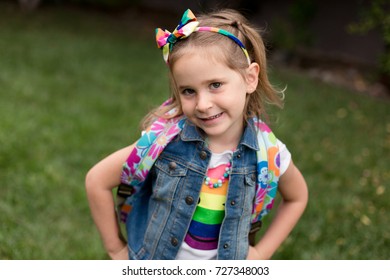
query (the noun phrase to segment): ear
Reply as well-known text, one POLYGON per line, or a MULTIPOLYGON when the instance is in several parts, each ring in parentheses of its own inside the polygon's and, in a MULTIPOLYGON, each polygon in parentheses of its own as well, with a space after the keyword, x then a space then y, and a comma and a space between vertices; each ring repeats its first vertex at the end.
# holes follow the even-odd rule
POLYGON ((258 79, 260 68, 258 64, 254 62, 246 69, 246 75, 247 93, 249 94, 253 93, 256 89, 258 84, 258 79))

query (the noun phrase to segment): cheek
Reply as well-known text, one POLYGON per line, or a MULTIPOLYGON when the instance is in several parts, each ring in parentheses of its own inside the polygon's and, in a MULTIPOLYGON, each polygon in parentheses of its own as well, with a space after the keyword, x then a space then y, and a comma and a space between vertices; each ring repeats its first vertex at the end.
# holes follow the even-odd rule
POLYGON ((192 105, 190 101, 183 99, 185 98, 181 98, 180 100, 179 98, 179 102, 184 115, 188 115, 187 116, 191 113, 193 109, 192 110, 192 105))
POLYGON ((247 102, 248 97, 249 98, 248 94, 245 91, 244 92, 242 87, 238 87, 234 89, 230 95, 225 97, 222 101, 223 102, 237 108, 244 106, 247 102))

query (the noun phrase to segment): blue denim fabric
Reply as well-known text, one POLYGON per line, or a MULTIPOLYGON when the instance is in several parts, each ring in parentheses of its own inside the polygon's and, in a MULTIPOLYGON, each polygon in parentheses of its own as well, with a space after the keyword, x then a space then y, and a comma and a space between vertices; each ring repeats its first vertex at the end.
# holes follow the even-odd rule
MULTIPOLYGON (((164 150, 155 163, 148 176, 143 189, 138 193, 126 223, 128 239, 129 259, 175 259, 186 234, 199 199, 199 195, 203 180, 206 173, 211 154, 197 128, 188 120, 182 131, 164 150)), ((217 259, 245 259, 249 248, 248 236, 250 228, 250 221, 256 184, 256 150, 258 150, 257 137, 251 120, 246 127, 237 150, 233 154, 232 168, 225 208, 225 217, 221 226, 218 249, 217 259)))

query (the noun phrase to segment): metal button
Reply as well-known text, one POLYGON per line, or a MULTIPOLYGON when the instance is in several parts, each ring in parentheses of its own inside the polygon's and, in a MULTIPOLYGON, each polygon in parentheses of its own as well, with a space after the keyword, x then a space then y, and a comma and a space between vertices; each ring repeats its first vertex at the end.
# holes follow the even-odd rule
POLYGON ((230 202, 231 206, 235 206, 236 203, 235 200, 233 200, 230 202))
POLYGON ((200 153, 200 157, 203 161, 204 160, 207 158, 207 155, 206 151, 201 151, 200 153))
POLYGON ((238 159, 241 158, 241 154, 237 154, 237 156, 236 156, 238 159))
POLYGON ((192 205, 194 202, 194 200, 192 196, 187 196, 185 199, 186 204, 188 205, 192 205))
POLYGON ((177 243, 179 243, 177 238, 173 237, 171 239, 171 245, 175 247, 179 244, 177 243))
POLYGON ((226 242, 223 246, 224 250, 225 249, 229 248, 229 244, 227 243, 226 242))
POLYGON ((177 166, 178 165, 174 162, 170 162, 169 165, 169 169, 171 170, 175 170, 177 166))

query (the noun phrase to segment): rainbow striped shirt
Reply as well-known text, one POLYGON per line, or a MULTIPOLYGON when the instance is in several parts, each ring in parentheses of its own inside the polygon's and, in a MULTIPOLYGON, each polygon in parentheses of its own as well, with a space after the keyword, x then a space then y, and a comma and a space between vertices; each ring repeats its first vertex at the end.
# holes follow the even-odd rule
MULTIPOLYGON (((219 237, 220 228, 225 214, 225 205, 228 187, 229 177, 224 182, 221 187, 215 188, 211 188, 203 182, 200 194, 200 198, 188 231, 178 255, 179 259, 212 259, 216 257, 219 237)), ((207 172, 207 176, 210 177, 212 182, 217 181, 223 174, 227 165, 230 161, 233 152, 227 151, 220 154, 212 154, 207 172)))

